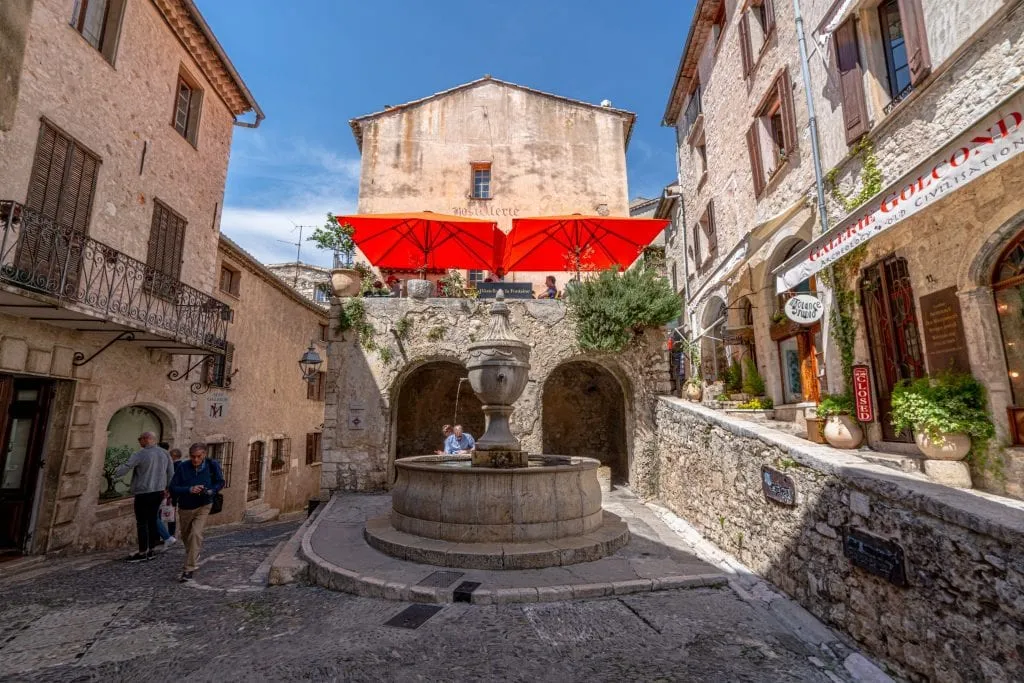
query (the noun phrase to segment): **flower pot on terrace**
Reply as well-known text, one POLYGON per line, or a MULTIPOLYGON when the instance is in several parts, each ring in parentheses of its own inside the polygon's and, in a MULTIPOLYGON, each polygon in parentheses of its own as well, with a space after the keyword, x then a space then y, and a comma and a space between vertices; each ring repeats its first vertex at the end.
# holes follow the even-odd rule
POLYGON ((693 383, 686 384, 685 395, 688 400, 696 402, 700 402, 702 395, 702 388, 699 384, 693 383))
POLYGON ((337 297, 350 297, 355 296, 359 293, 361 286, 361 280, 359 272, 353 269, 341 268, 330 270, 332 294, 337 297))
POLYGON ((422 300, 431 297, 435 290, 435 284, 429 280, 419 279, 411 279, 407 281, 407 291, 410 298, 422 300))
POLYGON ((849 415, 834 415, 827 419, 823 432, 825 440, 834 448, 845 449, 857 448, 863 441, 863 430, 853 417, 849 415))
POLYGON ((818 418, 806 418, 807 432, 807 439, 814 443, 821 444, 827 443, 823 431, 824 424, 825 420, 818 418))
POLYGON ((959 433, 943 433, 933 440, 926 431, 915 430, 914 435, 916 444, 926 458, 934 460, 959 461, 964 459, 970 450, 971 444, 970 438, 967 434, 959 433))

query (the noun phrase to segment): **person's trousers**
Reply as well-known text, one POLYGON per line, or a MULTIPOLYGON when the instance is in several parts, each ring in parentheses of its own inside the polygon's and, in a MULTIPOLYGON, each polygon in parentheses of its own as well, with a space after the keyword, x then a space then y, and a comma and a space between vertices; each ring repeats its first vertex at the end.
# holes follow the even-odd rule
POLYGON ((202 547, 205 525, 212 505, 208 504, 195 509, 185 509, 179 508, 177 521, 179 536, 186 550, 186 555, 184 568, 185 572, 195 571, 198 567, 198 558, 202 547))
POLYGON ((157 527, 157 517, 159 508, 164 496, 164 491, 158 491, 134 495, 134 512, 136 520, 139 549, 139 553, 146 553, 153 549, 156 545, 159 534, 157 527))
POLYGON ((158 508, 157 521, 157 527, 158 533, 161 539, 166 542, 170 538, 171 534, 168 530, 168 526, 163 520, 158 508))

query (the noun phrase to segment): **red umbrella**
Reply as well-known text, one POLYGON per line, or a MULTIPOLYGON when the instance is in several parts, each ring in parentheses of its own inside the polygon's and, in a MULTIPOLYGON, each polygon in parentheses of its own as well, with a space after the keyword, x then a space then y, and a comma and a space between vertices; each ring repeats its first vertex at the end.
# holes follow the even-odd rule
POLYGON ((504 264, 504 272, 521 271, 565 271, 602 270, 614 266, 629 267, 650 243, 671 221, 662 219, 573 215, 568 216, 532 217, 513 220, 513 228, 507 237, 504 264))
POLYGON ((420 271, 452 268, 499 271, 501 267, 505 236, 492 221, 428 212, 401 214, 363 214, 338 217, 338 223, 351 225, 354 229, 353 240, 372 265, 387 269, 420 271))

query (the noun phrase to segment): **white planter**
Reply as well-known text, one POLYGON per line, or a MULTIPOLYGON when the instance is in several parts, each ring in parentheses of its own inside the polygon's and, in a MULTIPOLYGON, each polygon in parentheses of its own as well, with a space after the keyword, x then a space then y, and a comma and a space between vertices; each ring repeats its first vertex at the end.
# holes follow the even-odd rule
POLYGON ((965 458, 971 448, 971 441, 969 436, 962 433, 942 434, 936 439, 931 439, 926 432, 915 430, 915 440, 916 444, 926 458, 934 460, 959 461, 965 458))
POLYGON ((825 439, 832 447, 842 449, 850 449, 857 448, 863 441, 863 430, 853 417, 848 415, 839 415, 828 418, 823 431, 825 439))
POLYGON ((361 279, 358 271, 351 269, 332 269, 330 273, 332 292, 335 297, 350 297, 358 295, 361 287, 361 279))
POLYGON ((410 298, 423 300, 429 298, 434 294, 435 288, 434 283, 428 280, 418 279, 411 279, 407 281, 407 291, 410 298))

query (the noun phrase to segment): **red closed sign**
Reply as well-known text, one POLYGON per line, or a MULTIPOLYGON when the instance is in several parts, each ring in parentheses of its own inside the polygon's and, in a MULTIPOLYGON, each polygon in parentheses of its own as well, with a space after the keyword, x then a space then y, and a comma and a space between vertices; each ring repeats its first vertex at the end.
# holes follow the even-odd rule
POLYGON ((853 375, 853 386, 855 410, 855 417, 860 422, 870 422, 874 420, 870 381, 870 373, 867 365, 856 365, 852 367, 853 375))

